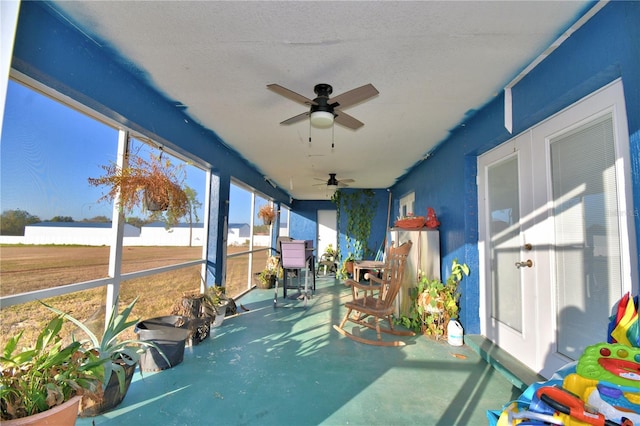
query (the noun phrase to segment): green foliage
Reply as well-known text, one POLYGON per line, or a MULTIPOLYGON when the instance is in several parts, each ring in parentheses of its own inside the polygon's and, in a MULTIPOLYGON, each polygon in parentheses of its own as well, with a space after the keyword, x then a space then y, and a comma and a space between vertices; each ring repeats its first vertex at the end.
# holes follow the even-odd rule
POLYGON ((49 220, 51 221, 49 222, 65 222, 67 223, 74 222, 74 220, 72 217, 68 216, 55 216, 49 220))
MULTIPOLYGON (((332 201, 336 204, 337 212, 337 219, 339 226, 341 222, 341 214, 347 214, 347 225, 344 233, 346 241, 346 247, 350 255, 356 260, 364 259, 372 255, 374 251, 368 247, 368 242, 371 232, 371 227, 378 204, 373 190, 369 189, 359 189, 351 192, 337 191, 333 194, 332 201)), ((342 267, 340 273, 341 278, 345 278, 344 272, 344 264, 347 258, 342 259, 342 267)))
POLYGON ((128 318, 137 301, 136 297, 121 313, 117 312, 117 300, 111 312, 111 315, 102 335, 98 337, 81 321, 58 309, 41 302, 47 308, 74 323, 89 337, 81 342, 84 350, 95 354, 104 364, 104 377, 108 379, 102 383, 105 388, 113 370, 118 378, 121 393, 125 391, 125 370, 121 364, 134 365, 138 362, 141 354, 150 347, 154 347, 170 366, 169 361, 161 350, 154 343, 137 339, 119 340, 119 336, 128 329, 138 323, 139 319, 128 321, 128 318))
POLYGON ((89 218, 82 219, 82 222, 101 223, 110 223, 111 219, 103 215, 100 215, 89 218))
POLYGON ((138 217, 126 217, 126 222, 131 225, 140 228, 142 228, 142 226, 146 225, 151 222, 147 219, 143 219, 138 217))
POLYGON ((15 210, 5 210, 0 216, 0 235, 24 236, 25 226, 41 222, 40 217, 34 216, 23 210, 17 209, 15 210))
POLYGON ((38 336, 36 344, 30 348, 16 352, 23 332, 9 339, 0 358, 0 397, 1 419, 6 420, 25 417, 42 412, 67 401, 77 394, 81 394, 86 390, 93 393, 104 378, 104 360, 100 360, 94 353, 83 350, 81 343, 75 341, 65 347, 59 334, 63 324, 63 316, 59 316, 50 321, 38 336))
POLYGON ((400 322, 406 327, 418 332, 439 337, 446 335, 446 328, 450 319, 457 319, 459 311, 458 301, 460 296, 458 289, 459 282, 470 273, 468 265, 458 263, 458 259, 453 259, 450 275, 445 283, 438 279, 430 279, 422 277, 411 295, 412 299, 412 304, 409 316, 402 316, 400 322))

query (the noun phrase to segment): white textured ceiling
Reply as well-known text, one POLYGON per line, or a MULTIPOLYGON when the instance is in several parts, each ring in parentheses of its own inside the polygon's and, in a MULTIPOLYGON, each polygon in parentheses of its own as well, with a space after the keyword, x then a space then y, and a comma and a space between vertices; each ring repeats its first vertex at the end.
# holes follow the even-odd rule
POLYGON ((186 112, 206 127, 216 132, 225 142, 296 199, 326 199, 327 192, 317 179, 328 179, 328 173, 337 173, 338 179, 354 179, 353 188, 387 188, 464 121, 467 114, 483 106, 578 19, 588 2, 580 1, 436 1, 404 2, 388 1, 352 2, 307 1, 303 2, 133 1, 56 1, 56 7, 81 29, 143 71, 153 87, 186 106, 186 112), (266 89, 266 84, 277 83, 309 98, 315 98, 313 88, 316 83, 331 83, 334 96, 370 82, 381 94, 344 111, 366 124, 356 132, 337 125, 333 130, 311 129, 312 143, 308 143, 310 127, 307 121, 283 127, 279 122, 305 111, 305 107, 266 89))

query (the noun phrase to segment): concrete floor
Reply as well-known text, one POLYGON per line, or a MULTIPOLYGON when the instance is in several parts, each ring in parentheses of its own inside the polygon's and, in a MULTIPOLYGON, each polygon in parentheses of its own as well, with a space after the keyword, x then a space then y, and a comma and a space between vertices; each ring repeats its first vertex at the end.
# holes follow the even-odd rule
POLYGON ((305 309, 300 302, 279 300, 281 307, 273 308, 273 290, 253 290, 236 302, 250 310, 226 320, 208 339, 194 347, 186 349, 183 362, 173 368, 155 373, 136 374, 126 397, 118 408, 99 417, 78 419, 77 425, 319 425, 487 425, 486 409, 498 409, 521 393, 506 378, 491 367, 468 345, 456 347, 421 336, 403 338, 408 344, 404 347, 378 347, 360 344, 344 337, 331 328, 345 313, 344 303, 350 296, 349 289, 332 278, 318 279, 316 293, 305 309))

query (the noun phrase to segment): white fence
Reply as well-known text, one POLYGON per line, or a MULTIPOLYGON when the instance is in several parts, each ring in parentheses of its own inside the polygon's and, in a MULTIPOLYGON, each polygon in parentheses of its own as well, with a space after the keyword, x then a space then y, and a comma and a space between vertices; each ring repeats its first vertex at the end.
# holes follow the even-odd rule
MULTIPOLYGON (((25 230, 25 236, 0 236, 0 244, 50 245, 73 245, 106 246, 111 244, 111 227, 104 227, 44 226, 27 226, 25 230)), ((161 226, 153 226, 138 228, 126 224, 123 242, 123 246, 188 246, 191 240, 191 246, 202 246, 204 239, 204 228, 200 226, 192 228, 190 237, 190 227, 179 227, 166 229, 161 226)), ((227 245, 248 245, 249 238, 239 237, 230 232, 227 241, 227 245)), ((254 246, 269 247, 271 242, 269 235, 254 235, 254 246)))

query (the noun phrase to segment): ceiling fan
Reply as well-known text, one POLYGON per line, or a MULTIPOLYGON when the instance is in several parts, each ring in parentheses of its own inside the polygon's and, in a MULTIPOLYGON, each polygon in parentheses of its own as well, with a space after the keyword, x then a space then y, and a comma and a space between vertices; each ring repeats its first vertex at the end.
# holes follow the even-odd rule
POLYGON ((313 186, 325 186, 326 184, 327 189, 334 191, 340 188, 350 186, 346 183, 356 182, 352 179, 344 179, 338 180, 336 177, 336 173, 329 173, 329 179, 325 181, 324 179, 316 178, 313 179, 324 182, 321 184, 316 184, 313 186))
POLYGON ((365 124, 351 116, 343 112, 342 109, 367 100, 379 94, 378 90, 371 84, 368 84, 343 93, 332 98, 328 97, 332 94, 333 89, 331 85, 327 84, 317 84, 314 88, 317 97, 312 100, 277 84, 268 84, 267 88, 289 99, 304 105, 310 106, 310 110, 290 118, 279 124, 285 125, 292 124, 303 120, 309 117, 312 126, 319 128, 327 128, 332 126, 334 122, 351 129, 356 130, 365 124))

